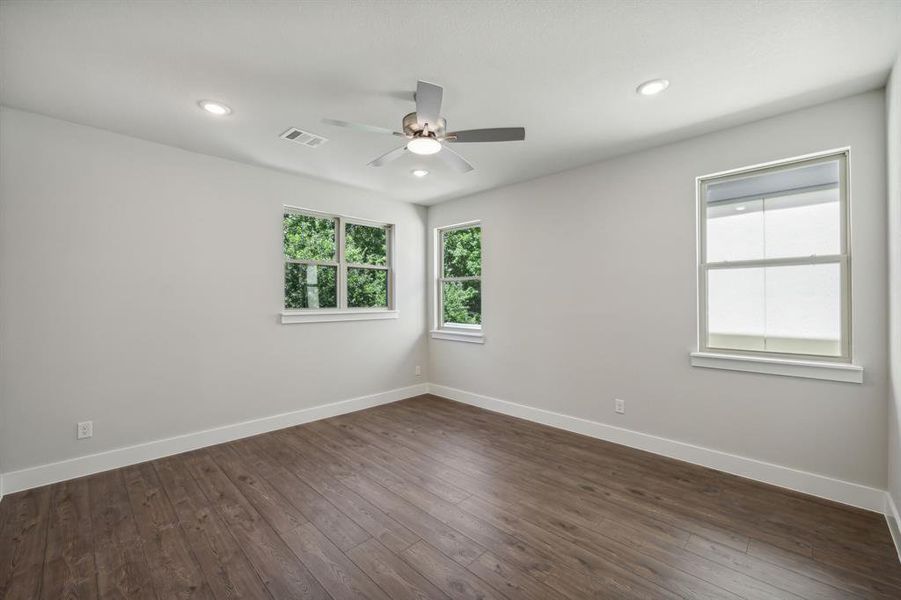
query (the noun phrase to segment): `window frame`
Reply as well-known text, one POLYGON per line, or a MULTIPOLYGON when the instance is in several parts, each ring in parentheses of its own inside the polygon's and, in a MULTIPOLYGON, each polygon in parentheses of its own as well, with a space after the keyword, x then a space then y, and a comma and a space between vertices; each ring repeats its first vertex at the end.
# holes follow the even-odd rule
MULTIPOLYGON (((698 326, 697 353, 701 355, 742 358, 846 365, 852 362, 851 286, 850 191, 850 148, 842 148, 701 176, 696 179, 698 326), (751 174, 763 174, 795 167, 830 162, 839 159, 840 254, 812 255, 805 257, 795 257, 731 261, 707 262, 706 257, 707 204, 706 199, 707 188, 711 184, 743 178, 751 174), (818 264, 838 264, 840 272, 840 303, 841 335, 839 356, 804 354, 723 348, 708 345, 708 275, 711 270, 722 269, 756 268, 780 266, 800 266, 818 264)), ((786 194, 777 192, 772 194, 747 196, 737 200, 745 201, 774 197, 786 194)))
POLYGON ((448 324, 443 322, 444 306, 444 282, 479 281, 480 295, 482 291, 483 267, 482 261, 483 253, 480 259, 480 275, 476 276, 456 277, 446 277, 444 270, 445 235, 450 232, 475 228, 480 228, 480 248, 484 233, 481 221, 477 220, 443 227, 436 228, 435 248, 436 254, 435 301, 435 327, 432 333, 432 337, 460 341, 474 341, 481 344, 483 323, 477 325, 473 324, 453 323, 448 324))
POLYGON ((342 320, 364 320, 368 318, 397 318, 395 286, 395 228, 394 224, 286 205, 282 206, 282 220, 286 214, 298 214, 314 218, 334 220, 335 226, 335 255, 333 261, 293 259, 285 255, 283 236, 281 242, 282 270, 288 264, 299 264, 329 266, 336 267, 336 307, 306 308, 286 308, 285 302, 284 284, 282 292, 282 323, 335 321, 342 320), (346 262, 346 224, 353 224, 386 229, 386 265, 377 265, 353 263, 346 262), (360 268, 387 271, 387 307, 348 307, 348 268, 360 268))

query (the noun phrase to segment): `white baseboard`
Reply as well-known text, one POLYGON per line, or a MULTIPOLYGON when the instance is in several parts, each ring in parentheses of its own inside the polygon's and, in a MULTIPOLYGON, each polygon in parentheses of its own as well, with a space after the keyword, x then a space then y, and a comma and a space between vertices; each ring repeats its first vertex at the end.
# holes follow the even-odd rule
POLYGON ((407 387, 238 423, 70 459, 2 474, 2 487, 0 493, 12 493, 108 470, 122 467, 259 434, 393 402, 429 392, 427 383, 407 387))
POLYGON ((901 560, 901 515, 899 515, 898 509, 891 495, 887 491, 885 494, 885 505, 884 512, 890 533, 900 560, 901 560))
POLYGON ((474 406, 630 447, 635 448, 788 489, 880 513, 884 513, 886 491, 829 477, 652 435, 494 398, 436 384, 429 384, 430 393, 474 406))
POLYGON ((122 448, 48 464, 0 474, 0 499, 7 494, 155 459, 388 403, 429 392, 450 399, 516 417, 654 453, 857 507, 885 514, 901 558, 901 518, 894 503, 885 491, 816 474, 584 419, 515 403, 440 385, 424 383, 379 393, 122 448))

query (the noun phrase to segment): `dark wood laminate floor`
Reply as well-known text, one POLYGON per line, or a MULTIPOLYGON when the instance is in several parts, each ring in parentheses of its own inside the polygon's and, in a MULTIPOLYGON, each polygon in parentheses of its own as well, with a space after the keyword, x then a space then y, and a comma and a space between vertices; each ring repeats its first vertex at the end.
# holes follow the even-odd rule
POLYGON ((422 397, 8 496, 0 504, 0 596, 7 599, 216 598, 530 599, 535 600, 718 598, 770 599, 901 598, 901 569, 882 516, 429 396, 422 397))

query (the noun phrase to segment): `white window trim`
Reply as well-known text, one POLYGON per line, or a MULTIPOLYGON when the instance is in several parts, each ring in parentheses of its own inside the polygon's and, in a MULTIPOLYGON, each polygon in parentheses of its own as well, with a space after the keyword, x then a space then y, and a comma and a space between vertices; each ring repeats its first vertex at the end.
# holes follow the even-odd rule
POLYGON ((702 176, 696 179, 698 324, 697 350, 690 354, 692 366, 859 383, 862 383, 862 367, 851 364, 851 275, 850 246, 850 173, 849 148, 846 147, 702 176), (706 263, 706 216, 705 190, 710 182, 783 168, 790 165, 830 161, 839 158, 843 175, 840 186, 841 246, 839 255, 817 257, 736 261, 729 263, 706 263), (707 346, 707 272, 712 269, 817 263, 832 263, 840 265, 841 279, 841 344, 842 354, 838 357, 802 355, 722 349, 707 346))
POLYGON ((437 329, 430 332, 432 338, 435 339, 471 343, 484 344, 484 337, 482 333, 478 332, 468 332, 460 330, 444 329, 437 329))
POLYGON ((281 316, 281 324, 351 321, 394 319, 399 318, 399 310, 381 309, 315 309, 311 310, 282 311, 281 316))
POLYGON ((337 267, 336 290, 338 307, 297 309, 282 309, 281 314, 281 323, 286 324, 395 319, 400 316, 396 305, 394 260, 395 254, 395 228, 392 224, 338 214, 328 213, 283 204, 283 214, 287 213, 300 214, 318 218, 334 219, 336 224, 336 255, 334 261, 299 260, 289 259, 282 253, 283 268, 285 263, 319 264, 337 267), (348 223, 385 228, 387 240, 386 266, 349 263, 345 262, 345 227, 348 223), (383 270, 388 272, 387 283, 388 307, 352 308, 347 306, 347 269, 356 267, 383 270))
POLYGON ((436 228, 434 239, 434 255, 435 283, 434 290, 435 296, 433 322, 435 327, 430 332, 431 338, 443 340, 482 344, 484 343, 483 325, 465 324, 448 324, 442 323, 443 307, 443 288, 442 284, 446 281, 482 281, 482 276, 444 278, 443 249, 443 235, 450 231, 477 227, 482 228, 482 222, 477 220, 436 228))
POLYGON ((691 352, 690 357, 692 366, 699 367, 787 376, 861 384, 864 376, 862 366, 845 363, 746 356, 734 354, 721 354, 709 352, 691 352))

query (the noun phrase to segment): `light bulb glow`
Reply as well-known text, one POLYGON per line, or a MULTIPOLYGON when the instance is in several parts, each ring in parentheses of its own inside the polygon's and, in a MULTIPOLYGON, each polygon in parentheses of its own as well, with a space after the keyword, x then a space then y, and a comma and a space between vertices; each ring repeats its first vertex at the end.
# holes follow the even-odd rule
POLYGON ((407 149, 414 154, 423 155, 429 155, 437 153, 441 150, 441 145, 439 141, 433 138, 427 137, 416 137, 409 141, 407 145, 407 149))
POLYGON ((656 95, 669 87, 669 81, 664 79, 655 79, 644 82, 636 88, 637 93, 641 95, 648 96, 656 95))
POLYGON ((410 172, 415 176, 415 177, 420 178, 424 177, 429 174, 429 171, 424 169, 416 169, 410 172))
POLYGON ((232 112, 228 106, 220 103, 208 100, 202 100, 197 103, 202 109, 211 114, 218 116, 226 116, 232 112))

